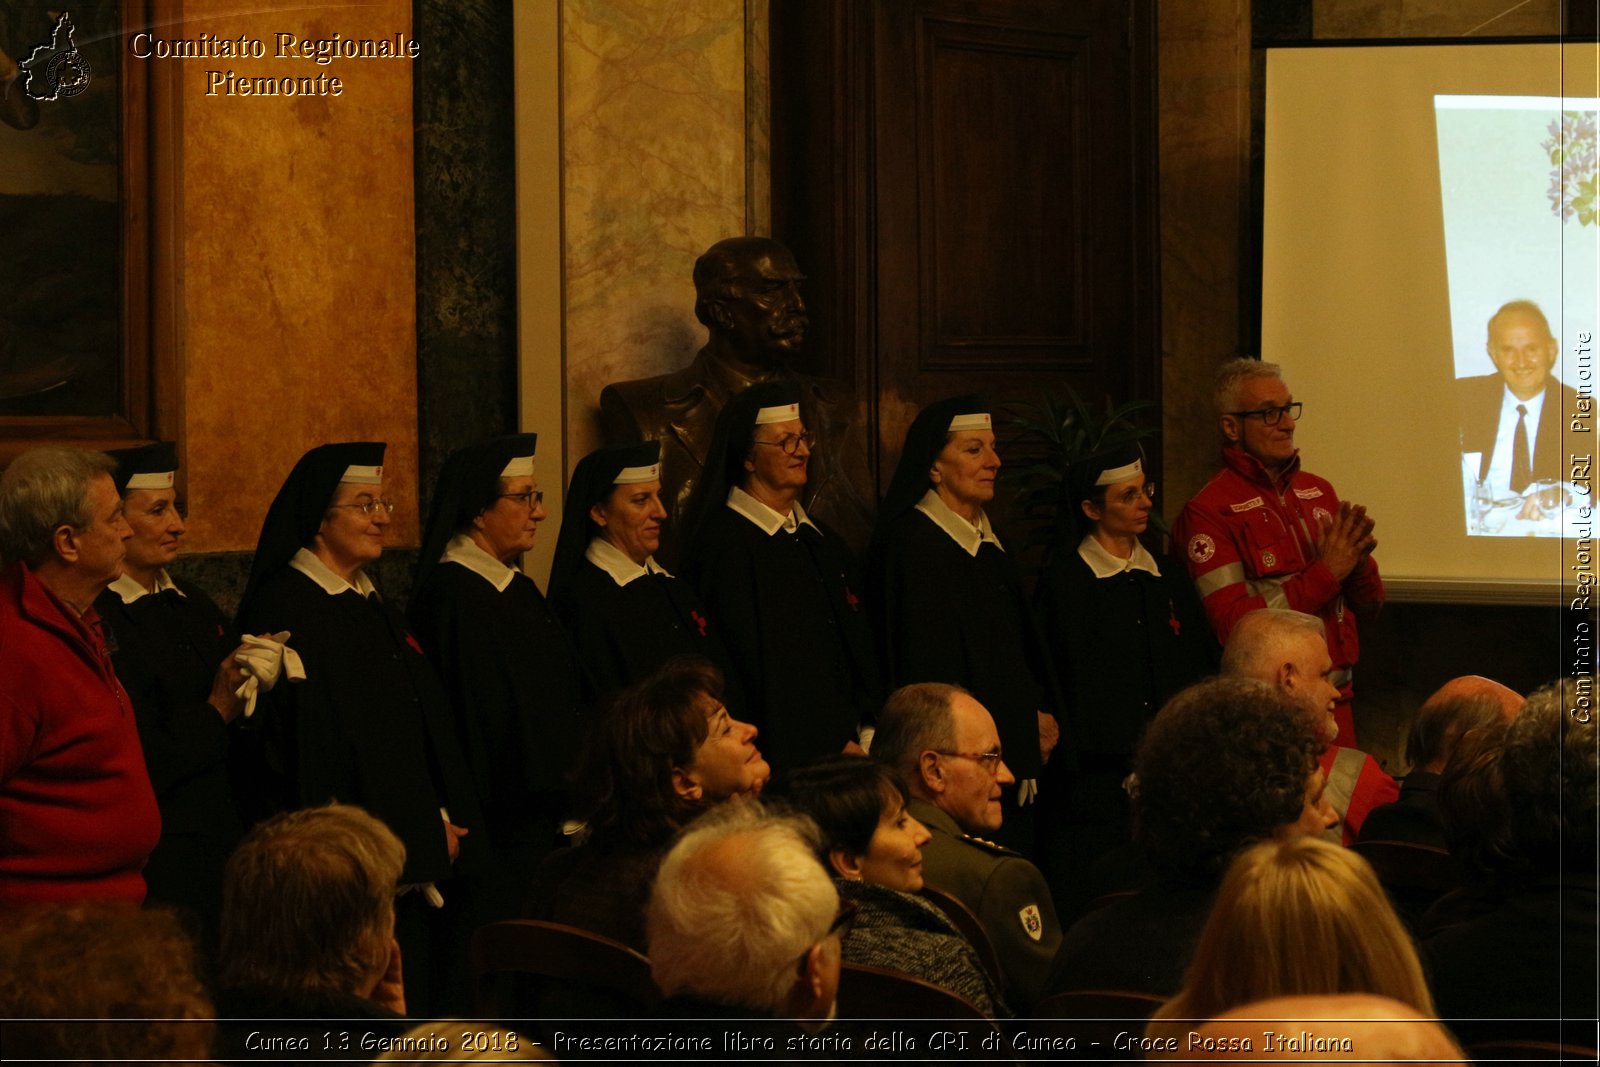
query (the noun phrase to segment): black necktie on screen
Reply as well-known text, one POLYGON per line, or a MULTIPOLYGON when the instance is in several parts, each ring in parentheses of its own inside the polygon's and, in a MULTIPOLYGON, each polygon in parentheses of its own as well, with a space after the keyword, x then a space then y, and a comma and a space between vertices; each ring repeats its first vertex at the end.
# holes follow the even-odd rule
POLYGON ((1520 415, 1514 433, 1510 485, 1512 492, 1521 493, 1532 480, 1530 454, 1526 432, 1526 407, 1520 403, 1516 409, 1520 415))

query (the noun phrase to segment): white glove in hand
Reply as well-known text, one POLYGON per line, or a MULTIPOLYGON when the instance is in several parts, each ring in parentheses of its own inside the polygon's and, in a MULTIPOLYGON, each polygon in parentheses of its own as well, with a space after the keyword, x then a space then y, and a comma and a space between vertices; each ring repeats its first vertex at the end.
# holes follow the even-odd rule
POLYGON ((235 662, 248 676, 234 695, 247 702, 242 716, 248 717, 253 714, 258 693, 263 688, 271 691, 282 674, 291 682, 304 681, 306 674, 302 660, 294 650, 287 647, 286 643, 291 635, 289 631, 282 631, 267 637, 244 635, 241 642, 242 650, 236 653, 235 662))

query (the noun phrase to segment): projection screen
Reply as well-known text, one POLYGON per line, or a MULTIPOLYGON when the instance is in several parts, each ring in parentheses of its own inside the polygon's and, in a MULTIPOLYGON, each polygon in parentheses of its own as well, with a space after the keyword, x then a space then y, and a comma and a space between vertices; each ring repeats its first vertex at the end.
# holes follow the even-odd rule
POLYGON ((1296 434, 1307 468, 1329 478, 1346 498, 1366 504, 1378 523, 1378 559, 1394 600, 1554 603, 1593 576, 1596 310, 1600 228, 1596 191, 1597 46, 1589 43, 1272 49, 1267 53, 1261 358, 1281 364, 1294 397, 1306 406, 1296 434))

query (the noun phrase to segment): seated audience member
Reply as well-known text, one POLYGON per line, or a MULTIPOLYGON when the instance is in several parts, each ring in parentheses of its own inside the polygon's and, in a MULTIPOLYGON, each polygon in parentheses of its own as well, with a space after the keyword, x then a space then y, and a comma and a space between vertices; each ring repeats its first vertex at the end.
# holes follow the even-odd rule
POLYGON ((0 929, 0 1019, 4 1019, 4 1057, 8 1062, 49 1061, 82 1064, 135 1061, 159 1065, 210 1060, 213 1031, 213 1009, 197 974, 195 949, 173 912, 161 909, 140 910, 121 902, 84 902, 37 907, 10 915, 0 929))
POLYGON ((1524 698, 1499 683, 1479 676, 1462 676, 1446 682, 1419 708, 1406 742, 1406 758, 1412 769, 1401 782, 1398 801, 1372 810, 1360 832, 1364 841, 1400 841, 1447 849, 1435 795, 1440 775, 1460 739, 1469 732, 1514 717, 1524 698))
POLYGON ((674 836, 696 816, 730 797, 759 794, 771 772, 755 743, 756 728, 733 719, 721 702, 722 677, 707 661, 682 656, 669 661, 646 679, 620 693, 596 724, 576 791, 589 795, 587 843, 551 854, 537 874, 527 912, 531 918, 552 920, 595 931, 642 951, 645 943, 643 917, 655 869, 674 836))
POLYGON ((1439 1013, 1444 1018, 1594 1019, 1597 959, 1596 853, 1600 750, 1593 715, 1571 679, 1535 692, 1508 726, 1476 732, 1460 744, 1439 786, 1439 807, 1451 845, 1466 866, 1487 876, 1479 892, 1480 915, 1433 933, 1424 943, 1439 1013))
POLYGON ((1181 990, 1155 1013, 1146 1035, 1183 1038, 1190 1027, 1180 1020, 1209 1018, 1243 1004, 1275 996, 1353 993, 1370 993, 1399 1000, 1426 1017, 1434 1011, 1416 949, 1368 864, 1357 854, 1311 836, 1261 842, 1240 853, 1227 871, 1196 947, 1181 990))
POLYGON ((1266 838, 1319 834, 1338 820, 1323 796, 1324 775, 1316 761, 1326 735, 1283 694, 1262 682, 1224 678, 1199 683, 1178 694, 1158 713, 1135 754, 1134 816, 1137 838, 1156 876, 1137 893, 1099 908, 1074 924, 1065 934, 1046 991, 1111 989, 1171 996, 1177 992, 1225 868, 1240 849, 1266 838))
POLYGON ((669 518, 661 494, 660 441, 596 450, 580 460, 571 478, 549 583, 550 603, 571 636, 598 701, 642 679, 675 655, 703 655, 725 670, 728 656, 691 584, 669 573, 655 559, 669 518))
POLYGON ((833 1017, 841 966, 840 929, 846 916, 830 878, 815 856, 819 843, 816 825, 803 816, 771 814, 758 802, 723 807, 692 824, 663 859, 649 900, 646 936, 653 977, 666 999, 659 1005, 663 1017, 688 1019, 745 1018, 789 1019, 815 1029, 833 1017))
POLYGON ((110 453, 117 465, 113 475, 133 535, 127 542, 123 573, 97 599, 94 606, 103 619, 117 676, 132 701, 145 761, 161 815, 161 838, 144 871, 149 901, 171 903, 200 918, 209 950, 214 951, 224 864, 243 834, 226 767, 230 729, 247 706, 239 692, 246 676, 233 657, 244 650, 232 622, 201 589, 171 576, 166 568, 176 560, 186 528, 186 515, 178 502, 175 483, 178 464, 175 443, 168 441, 110 453))
POLYGON ((141 871, 160 836, 160 817, 127 695, 115 676, 93 601, 120 575, 129 529, 106 455, 73 449, 39 448, 20 454, 0 476, 0 709, 0 909, 79 899, 143 900, 147 889, 141 871))
POLYGON ((479 795, 487 835, 475 844, 492 846, 492 866, 479 877, 464 878, 471 908, 461 925, 467 928, 513 915, 539 862, 558 844, 572 759, 580 740, 580 671, 568 637, 535 582, 520 570, 522 555, 533 547, 544 512, 535 475, 536 434, 502 436, 456 449, 446 458, 436 483, 414 583, 409 620, 448 694, 452 721, 479 795))
POLYGON ((959 899, 980 918, 1000 959, 1013 1007, 1022 1010, 1037 999, 1062 933, 1048 886, 1038 868, 1022 856, 976 835, 991 834, 1002 824, 1001 789, 1016 782, 1004 760, 996 724, 984 706, 959 687, 941 683, 917 683, 892 692, 880 715, 872 756, 898 771, 909 788, 908 813, 931 832, 923 848, 924 874, 929 884, 959 899))
MULTIPOLYGON (((281 1019, 285 1020, 362 1019, 370 1025, 401 1019, 406 1009, 399 944, 395 938, 395 893, 405 859, 404 845, 383 823, 354 806, 334 804, 282 814, 255 827, 229 860, 225 873, 217 1004, 223 1020, 281 1019)), ((222 1051, 238 1055, 244 1037, 256 1024, 222 1024, 222 1051)), ((321 1031, 307 1023, 281 1027, 284 1034, 321 1031)), ((403 1023, 382 1032, 399 1033, 403 1023)))
POLYGON ((1417 1067, 1440 1067, 1467 1062, 1466 1055, 1444 1027, 1409 1005, 1385 996, 1350 994, 1275 997, 1234 1008, 1207 1022, 1194 1024, 1175 1050, 1190 1059, 1228 1061, 1253 1060, 1307 1062, 1349 1061, 1417 1067), (1308 1032, 1320 1044, 1314 1048, 1301 1035, 1308 1032), (1273 1039, 1269 1045, 1264 1035, 1270 1031, 1273 1039))
POLYGON ((1334 670, 1320 618, 1290 609, 1268 608, 1247 613, 1233 626, 1224 649, 1221 670, 1224 677, 1252 678, 1275 686, 1326 728, 1328 743, 1320 755, 1320 766, 1326 778, 1326 797, 1342 824, 1326 833, 1330 840, 1351 844, 1358 836, 1368 812, 1399 797, 1399 787, 1371 756, 1357 749, 1333 744, 1339 728, 1334 714, 1341 690, 1331 681, 1334 670))
POLYGON ((820 858, 831 871, 841 899, 854 902, 858 910, 843 943, 844 961, 903 972, 958 993, 989 1017, 1007 1013, 1001 996, 970 943, 938 908, 915 894, 923 887, 922 850, 931 833, 908 813, 908 789, 895 770, 867 757, 841 754, 812 763, 780 781, 784 800, 817 823, 822 835, 820 858))

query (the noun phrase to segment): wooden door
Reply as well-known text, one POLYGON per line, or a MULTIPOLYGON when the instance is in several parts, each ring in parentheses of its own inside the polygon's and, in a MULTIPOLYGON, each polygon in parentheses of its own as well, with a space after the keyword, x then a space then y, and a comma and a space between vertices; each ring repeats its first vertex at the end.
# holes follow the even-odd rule
POLYGON ((1025 399, 1067 382, 1088 398, 1158 398, 1153 0, 884 0, 872 3, 772 0, 773 234, 794 248, 808 282, 815 369, 854 381, 876 427, 876 470, 880 490, 887 486, 905 429, 922 404, 952 393, 977 390, 1000 402, 1025 399))

